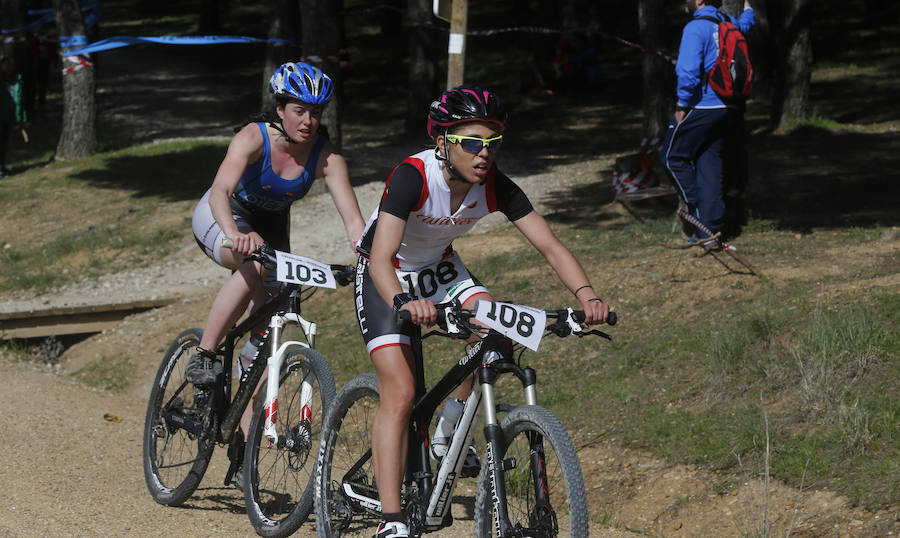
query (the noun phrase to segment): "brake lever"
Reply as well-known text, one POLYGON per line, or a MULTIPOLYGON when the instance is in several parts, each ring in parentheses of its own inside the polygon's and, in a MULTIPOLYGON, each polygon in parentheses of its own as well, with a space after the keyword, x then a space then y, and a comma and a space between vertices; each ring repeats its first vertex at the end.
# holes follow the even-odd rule
POLYGON ((567 310, 568 314, 566 317, 566 321, 571 332, 571 333, 581 335, 583 332, 581 325, 573 319, 573 315, 574 311, 570 306, 567 310))
POLYGON ((604 332, 594 329, 588 331, 582 331, 579 335, 579 337, 590 335, 596 335, 604 338, 610 341, 612 340, 612 337, 608 334, 604 332))

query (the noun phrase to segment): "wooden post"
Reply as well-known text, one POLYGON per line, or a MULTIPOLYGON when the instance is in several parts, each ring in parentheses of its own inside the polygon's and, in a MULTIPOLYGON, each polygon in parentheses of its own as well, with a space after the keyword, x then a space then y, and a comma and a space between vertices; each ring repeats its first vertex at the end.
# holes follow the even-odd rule
POLYGON ((467 0, 452 0, 451 23, 449 40, 448 45, 448 66, 447 89, 449 89, 463 84, 465 59, 465 39, 467 23, 467 0))

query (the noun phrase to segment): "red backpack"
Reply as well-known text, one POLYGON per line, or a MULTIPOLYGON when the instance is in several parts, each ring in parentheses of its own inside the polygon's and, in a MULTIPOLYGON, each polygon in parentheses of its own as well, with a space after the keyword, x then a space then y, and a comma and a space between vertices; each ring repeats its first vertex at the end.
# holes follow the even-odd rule
POLYGON ((705 74, 708 83, 720 98, 726 101, 749 97, 752 91, 753 67, 750 60, 747 42, 743 35, 726 16, 719 13, 719 18, 704 16, 697 18, 715 22, 718 26, 718 55, 715 64, 710 73, 705 74))

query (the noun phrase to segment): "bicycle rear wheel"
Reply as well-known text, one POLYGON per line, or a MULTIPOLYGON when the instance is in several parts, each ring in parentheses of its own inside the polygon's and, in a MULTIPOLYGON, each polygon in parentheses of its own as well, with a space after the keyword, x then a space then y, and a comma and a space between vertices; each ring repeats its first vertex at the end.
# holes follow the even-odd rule
POLYGON ((207 469, 214 445, 206 394, 198 396, 193 387, 185 378, 185 366, 201 341, 202 329, 193 328, 182 332, 172 343, 166 353, 153 383, 146 414, 143 441, 143 464, 145 479, 149 492, 157 503, 172 506, 180 505, 195 491, 207 469), (181 426, 188 423, 203 424, 203 431, 190 431, 181 426))
POLYGON ((363 374, 349 381, 338 394, 328 414, 319 447, 315 486, 316 527, 320 537, 335 537, 344 534, 366 536, 372 535, 380 520, 380 502, 376 506, 359 497, 368 497, 377 501, 378 496, 374 475, 374 466, 371 456, 371 434, 373 422, 379 399, 376 377, 371 374, 363 374))
POLYGON ((313 479, 315 468, 315 452, 318 447, 324 416, 335 395, 335 387, 332 373, 325 359, 316 350, 300 349, 286 355, 279 382, 276 422, 278 441, 274 446, 264 434, 266 415, 264 403, 265 389, 261 392, 259 403, 254 413, 245 450, 244 471, 247 478, 244 492, 248 515, 257 533, 263 536, 288 536, 300 527, 312 510, 313 502, 313 479))
MULTIPOLYGON (((557 418, 545 409, 537 406, 522 406, 514 408, 502 421, 501 425, 507 444, 506 452, 497 456, 498 460, 515 459, 515 468, 504 471, 504 480, 508 513, 511 525, 522 530, 525 536, 546 537, 561 536, 584 537, 588 536, 588 514, 584 484, 579 462, 570 438, 557 418)), ((475 536, 497 536, 493 518, 492 488, 489 466, 483 462, 475 506, 475 536)))

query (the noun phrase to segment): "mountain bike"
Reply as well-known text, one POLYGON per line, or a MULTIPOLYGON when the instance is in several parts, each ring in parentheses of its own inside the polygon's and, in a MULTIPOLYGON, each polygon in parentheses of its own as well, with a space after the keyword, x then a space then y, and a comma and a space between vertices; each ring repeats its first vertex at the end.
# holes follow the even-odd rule
POLYGON ((344 265, 329 265, 262 246, 250 257, 275 273, 282 287, 275 296, 229 331, 216 351, 224 367, 211 389, 196 388, 184 378, 186 365, 202 339, 202 329, 192 328, 180 333, 168 348, 154 381, 146 414, 143 445, 143 465, 146 484, 154 500, 163 505, 176 506, 185 502, 196 490, 207 469, 215 444, 227 445, 230 464, 223 482, 227 486, 239 471, 249 517, 256 531, 262 536, 283 536, 295 531, 311 512, 314 457, 324 415, 335 394, 334 377, 325 359, 315 349, 317 325, 301 316, 301 304, 320 287, 336 288, 336 284, 347 285, 355 279, 355 267, 344 265), (232 361, 238 341, 252 332, 261 343, 250 365, 240 371, 240 382, 232 396, 232 361), (265 404, 255 406, 246 443, 237 426, 265 374, 266 380, 259 397, 265 404), (284 340, 284 330, 290 323, 300 328, 307 342, 284 340))
MULTIPOLYGON (((463 310, 458 302, 438 305, 438 329, 423 335, 419 326, 409 324, 409 312, 399 311, 398 322, 409 330, 415 359, 416 397, 410 423, 407 467, 401 493, 401 502, 413 537, 449 526, 453 521, 449 504, 474 434, 478 408, 483 412, 485 447, 475 503, 475 536, 511 537, 588 536, 588 510, 580 464, 573 445, 561 422, 549 411, 537 405, 536 371, 520 362, 525 347, 535 350, 544 334, 612 337, 598 330, 584 331, 580 325, 585 313, 571 309, 546 311, 518 305, 480 301, 475 310, 463 310), (446 454, 432 473, 429 455, 428 430, 437 407, 476 369, 476 379, 446 454), (467 339, 473 332, 481 336, 430 390, 426 390, 423 369, 422 340, 432 336, 467 339), (497 403, 493 386, 502 373, 511 373, 522 383, 525 405, 514 407, 497 403), (497 415, 506 412, 501 421, 497 415)), ((381 514, 371 450, 371 426, 380 395, 374 374, 363 374, 351 380, 341 389, 327 415, 319 446, 315 485, 316 524, 319 536, 328 537, 369 532, 378 524, 381 514)), ((609 324, 614 324, 617 316, 610 312, 609 324)))

